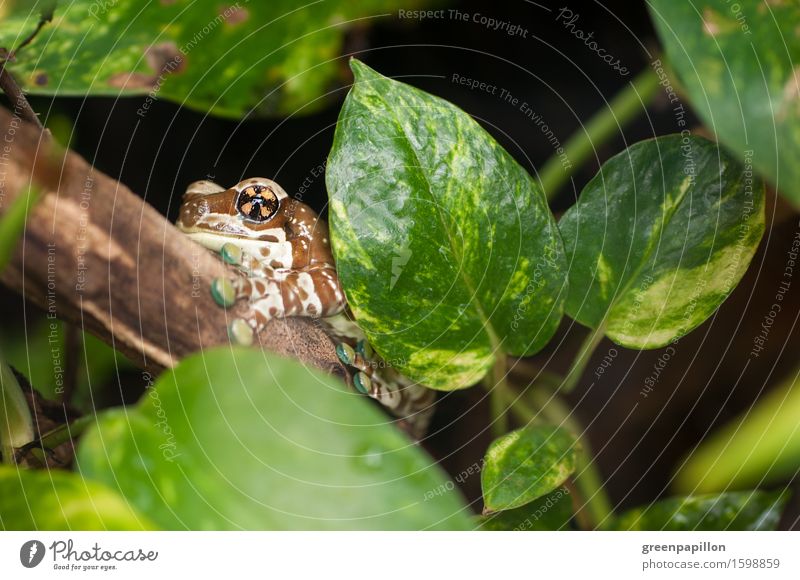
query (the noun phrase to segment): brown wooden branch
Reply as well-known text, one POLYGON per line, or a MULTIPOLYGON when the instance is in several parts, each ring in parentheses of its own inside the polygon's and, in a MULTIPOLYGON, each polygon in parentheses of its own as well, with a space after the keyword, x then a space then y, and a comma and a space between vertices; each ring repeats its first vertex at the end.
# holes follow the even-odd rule
MULTIPOLYGON (((32 181, 45 191, 29 215, 25 232, 13 259, 0 278, 1 282, 56 317, 80 325, 153 373, 176 364, 185 355, 216 345, 229 344, 226 328, 231 317, 241 313, 244 304, 225 312, 213 302, 208 289, 211 278, 222 275, 239 275, 205 249, 194 243, 126 186, 95 169, 76 153, 61 151, 34 126, 0 106, 0 215, 32 181)), ((259 337, 262 347, 297 359, 343 377, 346 371, 337 359, 332 342, 313 320, 301 318, 273 320, 259 337)))

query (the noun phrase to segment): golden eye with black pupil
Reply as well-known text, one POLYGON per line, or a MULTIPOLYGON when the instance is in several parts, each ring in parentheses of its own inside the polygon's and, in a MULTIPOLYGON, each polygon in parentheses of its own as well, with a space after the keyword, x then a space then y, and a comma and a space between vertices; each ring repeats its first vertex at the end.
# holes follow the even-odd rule
POLYGON ((273 191, 267 187, 260 185, 251 185, 241 191, 238 196, 236 202, 237 211, 246 219, 258 222, 263 222, 268 220, 274 216, 277 212, 279 207, 279 200, 273 191))

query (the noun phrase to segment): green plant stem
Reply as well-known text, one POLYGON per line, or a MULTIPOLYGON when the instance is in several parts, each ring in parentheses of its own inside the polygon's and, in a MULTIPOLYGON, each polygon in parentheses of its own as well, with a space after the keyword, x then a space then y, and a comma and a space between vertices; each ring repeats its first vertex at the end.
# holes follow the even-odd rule
POLYGON ((85 416, 77 419, 70 423, 64 424, 46 433, 36 442, 36 446, 48 449, 52 449, 78 436, 84 432, 86 428, 92 424, 96 419, 92 416, 85 416))
POLYGON ((596 329, 590 329, 589 333, 583 342, 559 390, 564 394, 570 393, 578 384, 594 351, 597 347, 604 337, 604 328, 602 325, 596 329))
POLYGON ((626 125, 645 111, 645 107, 657 93, 659 78, 649 65, 641 72, 600 111, 593 116, 581 129, 571 136, 564 146, 562 155, 554 155, 545 163, 539 174, 541 185, 548 199, 552 199, 569 179, 595 152, 596 148, 601 146, 621 130, 626 125), (562 162, 565 157, 570 163, 566 168, 562 162))
POLYGON ((603 481, 593 459, 593 454, 587 439, 583 434, 585 429, 575 417, 571 410, 557 395, 530 388, 530 396, 543 415, 552 423, 563 426, 575 436, 577 444, 576 455, 577 460, 576 474, 573 478, 574 483, 583 498, 585 514, 578 514, 581 522, 591 522, 593 526, 602 528, 604 524, 613 514, 613 508, 604 488, 603 481))
POLYGON ((505 357, 498 356, 491 374, 491 379, 487 378, 485 385, 490 397, 491 428, 493 437, 497 438, 508 432, 509 428, 507 409, 508 409, 508 403, 506 395, 508 388, 505 379, 505 357))
POLYGON ((0 357, 0 451, 4 463, 11 464, 15 462, 15 449, 32 441, 34 437, 33 421, 24 395, 20 386, 10 367, 0 357))
POLYGON ((583 435, 584 429, 569 408, 558 396, 539 391, 530 386, 526 397, 533 402, 533 406, 528 405, 525 394, 521 395, 511 389, 505 383, 499 387, 495 386, 494 390, 520 421, 526 424, 539 423, 545 420, 552 424, 561 425, 570 431, 576 438, 576 455, 577 459, 576 474, 573 478, 574 484, 584 503, 583 508, 576 516, 581 525, 586 529, 601 528, 613 513, 612 505, 605 491, 602 479, 593 460, 593 456, 589 443, 583 435))

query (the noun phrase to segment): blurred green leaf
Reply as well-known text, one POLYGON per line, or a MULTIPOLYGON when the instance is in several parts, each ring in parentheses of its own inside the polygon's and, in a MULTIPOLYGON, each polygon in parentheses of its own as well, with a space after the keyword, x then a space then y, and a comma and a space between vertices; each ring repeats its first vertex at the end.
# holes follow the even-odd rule
POLYGON ((426 500, 425 494, 446 482, 438 468, 364 397, 350 392, 335 378, 271 354, 255 350, 221 348, 190 357, 160 377, 137 406, 100 414, 97 427, 85 433, 78 450, 78 465, 85 476, 108 484, 164 529, 466 529, 472 526, 466 507, 454 492, 426 500))
POLYGON ((572 502, 568 489, 562 487, 545 496, 516 509, 502 511, 479 518, 481 530, 492 531, 549 531, 570 529, 570 522, 573 516, 573 509, 572 502))
POLYGON ((565 430, 551 426, 522 427, 495 440, 490 446, 487 452, 481 478, 485 506, 488 511, 508 510, 522 506, 549 493, 563 484, 575 468, 575 441, 565 430))
POLYGON ((74 354, 76 360, 68 362, 65 341, 65 324, 53 317, 33 325, 30 329, 11 329, 0 335, 0 344, 8 362, 26 377, 32 386, 46 398, 52 400, 57 399, 63 391, 68 364, 76 365, 77 381, 71 402, 80 408, 90 408, 93 396, 91 392, 107 386, 120 372, 132 369, 134 365, 123 355, 88 333, 80 333, 82 344, 74 354))
POLYGON ((32 441, 34 437, 33 421, 27 402, 15 375, 0 352, 0 454, 4 463, 14 463, 14 450, 32 441))
POLYGON ((24 231, 28 214, 28 210, 35 202, 40 190, 33 186, 29 188, 15 198, 7 208, 0 207, 0 243, 0 272, 2 272, 10 261, 24 231))
POLYGON ((676 485, 679 490, 695 493, 700 492, 714 492, 735 488, 745 488, 790 478, 800 471, 800 383, 794 379, 762 398, 750 409, 715 432, 697 448, 683 464, 676 478, 676 485))
POLYGON ((64 471, 27 470, 11 466, 0 466, 0 528, 4 530, 46 530, 63 531, 86 530, 150 530, 155 529, 151 523, 128 505, 121 497, 101 484, 83 479, 80 475, 64 471))
MULTIPOLYGON (((24 88, 34 94, 59 95, 149 95, 170 100, 217 115, 240 118, 255 110, 256 114, 306 114, 320 108, 341 75, 340 55, 345 32, 355 27, 390 20, 398 8, 411 9, 426 4, 425 0, 329 0, 302 5, 292 0, 258 2, 203 0, 180 0, 164 2, 73 0, 58 5, 53 22, 44 29, 10 67, 24 88)), ((39 16, 20 4, 6 19, 0 31, 0 46, 14 47, 22 29, 27 32, 39 16)), ((153 99, 147 99, 140 113, 145 114, 153 99)))
POLYGON ((682 531, 749 531, 774 530, 778 526, 782 510, 788 500, 788 493, 780 492, 749 491, 726 493, 718 495, 702 495, 683 498, 672 498, 660 501, 645 507, 636 508, 624 513, 608 527, 615 530, 682 531))
POLYGON ((692 107, 705 123, 734 154, 743 160, 747 151, 753 151, 752 161, 757 171, 769 178, 776 187, 796 204, 800 205, 800 111, 800 34, 800 5, 796 2, 770 2, 763 0, 705 0, 690 2, 670 0, 651 0, 649 4, 654 23, 671 65, 676 71, 691 100, 692 107))
POLYGON ((447 390, 470 387, 480 380, 504 352, 517 355, 533 354, 547 344, 561 320, 566 275, 562 243, 554 220, 538 183, 471 117, 447 101, 381 75, 356 60, 350 62, 357 79, 341 112, 325 176, 330 198, 331 237, 340 278, 354 315, 378 352, 408 376, 432 388, 447 390))
POLYGON ((566 312, 577 321, 592 328, 602 328, 605 335, 621 346, 640 349, 659 348, 685 335, 706 320, 732 292, 747 269, 764 232, 764 187, 735 158, 705 138, 671 135, 637 143, 604 163, 596 176, 585 187, 576 205, 566 212, 559 223, 570 266, 566 312))

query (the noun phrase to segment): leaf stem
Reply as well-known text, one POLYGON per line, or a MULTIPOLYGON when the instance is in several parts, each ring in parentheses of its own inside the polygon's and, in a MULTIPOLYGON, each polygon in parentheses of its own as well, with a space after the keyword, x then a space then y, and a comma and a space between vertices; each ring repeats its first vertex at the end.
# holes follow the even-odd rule
POLYGON ((612 505, 605 491, 602 478, 596 466, 590 445, 584 434, 585 430, 572 411, 557 394, 543 392, 530 388, 530 397, 548 420, 552 423, 562 426, 570 431, 576 439, 576 456, 577 462, 575 474, 572 479, 584 503, 576 517, 585 526, 602 528, 604 523, 613 515, 612 505))
POLYGON ((497 357, 491 373, 491 379, 487 378, 484 384, 489 394, 490 401, 491 427, 493 437, 497 438, 503 435, 509 431, 507 396, 508 388, 505 379, 505 357, 501 355, 497 357))
POLYGON ((590 329, 589 333, 582 343, 580 348, 568 371, 560 388, 561 394, 568 394, 576 387, 579 382, 594 351, 597 347, 604 337, 604 326, 602 325, 596 329, 590 329))
POLYGON ((32 441, 34 437, 33 422, 27 402, 20 386, 10 367, 6 363, 0 356, 0 451, 4 463, 11 464, 15 462, 15 449, 32 441))
POLYGON ((539 173, 541 185, 548 199, 553 199, 560 189, 583 164, 596 152, 596 148, 602 145, 621 130, 626 125, 645 111, 645 107, 656 94, 659 83, 659 78, 651 67, 647 66, 600 111, 595 114, 583 127, 570 137, 563 148, 563 154, 552 156, 544 165, 539 173), (562 162, 565 157, 570 163, 566 167, 562 162))
POLYGON ((87 415, 74 420, 70 423, 66 423, 44 434, 39 440, 35 442, 35 446, 47 449, 52 449, 64 443, 81 435, 85 430, 89 426, 96 420, 93 416, 87 415))

